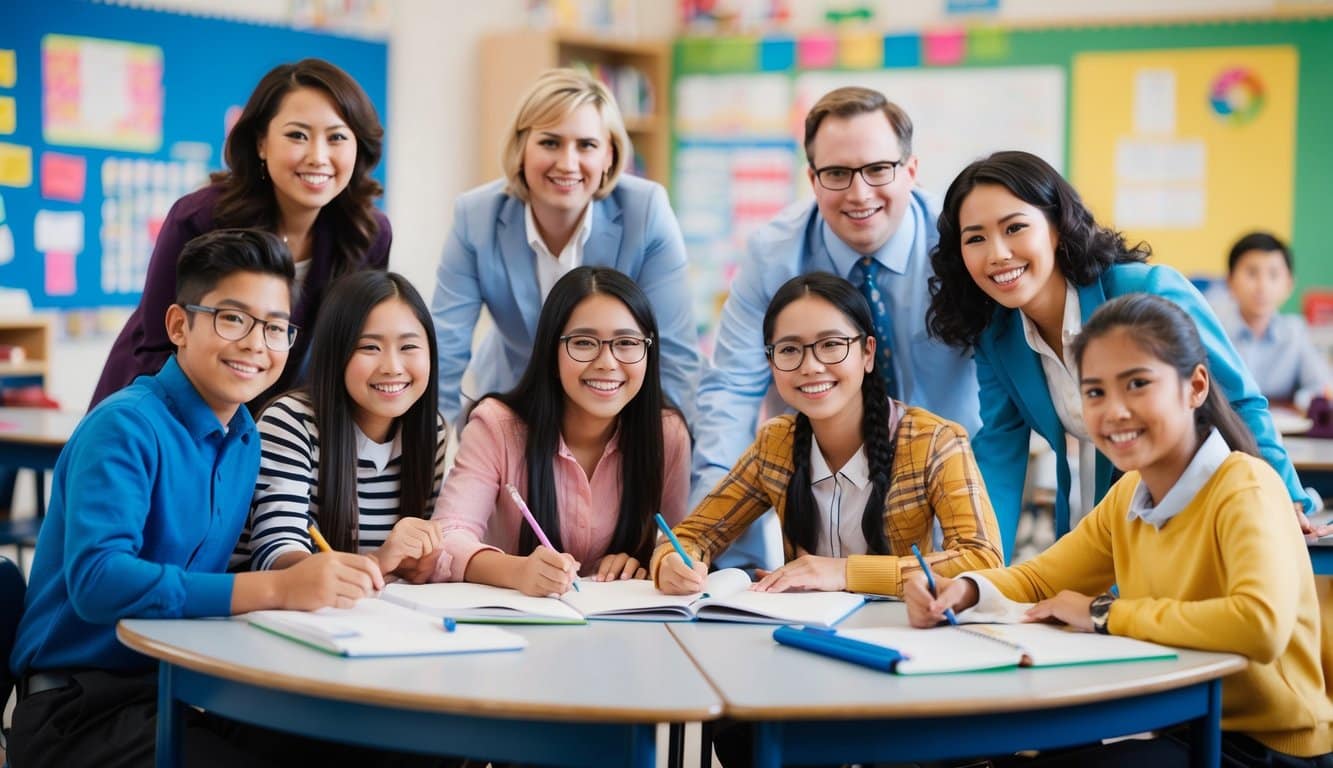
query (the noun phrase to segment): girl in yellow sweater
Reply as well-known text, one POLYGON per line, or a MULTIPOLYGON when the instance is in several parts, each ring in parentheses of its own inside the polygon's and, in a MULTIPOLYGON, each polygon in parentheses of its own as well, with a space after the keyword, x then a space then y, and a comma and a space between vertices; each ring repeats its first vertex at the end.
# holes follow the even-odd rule
MULTIPOLYGON (((1179 647, 1242 654, 1251 661, 1244 671, 1223 679, 1224 765, 1333 766, 1333 702, 1320 656, 1320 616, 1310 561, 1300 534, 1289 526, 1290 504, 1281 478, 1257 455, 1254 438, 1213 384, 1196 326, 1182 310, 1160 297, 1132 293, 1107 303, 1096 311, 1072 346, 1079 370, 1084 420, 1095 445, 1125 474, 1078 527, 1033 560, 1012 568, 978 571, 955 579, 937 577, 938 598, 932 598, 920 579, 912 579, 904 589, 912 624, 931 627, 943 620, 946 607, 960 612, 1005 598, 1037 604, 1027 612, 1028 621, 1060 621, 1080 630, 1128 636, 1179 647)), ((1169 736, 1149 741, 1129 741, 1037 758, 1038 765, 1169 765, 1188 762, 1188 747, 1169 736)))

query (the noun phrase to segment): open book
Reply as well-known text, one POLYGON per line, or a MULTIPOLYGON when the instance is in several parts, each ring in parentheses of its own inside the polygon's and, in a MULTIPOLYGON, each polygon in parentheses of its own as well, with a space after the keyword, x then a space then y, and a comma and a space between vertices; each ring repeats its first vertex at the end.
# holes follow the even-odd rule
POLYGON ((1125 637, 1078 632, 1065 627, 1046 624, 1021 624, 987 625, 973 624, 925 629, 896 627, 856 629, 826 632, 779 628, 773 636, 780 643, 903 675, 965 672, 1017 667, 1042 667, 1140 660, 1176 658, 1174 648, 1125 637))
POLYGON ((447 629, 442 620, 378 599, 365 597, 350 609, 326 608, 312 612, 285 610, 255 611, 238 617, 259 628, 332 654, 353 657, 414 655, 516 650, 526 647, 526 640, 520 636, 495 627, 470 626, 447 629))
POLYGON ((863 596, 842 592, 761 593, 749 591, 750 578, 739 569, 724 569, 708 575, 705 593, 680 596, 664 595, 648 580, 628 580, 608 582, 579 581, 580 592, 571 591, 558 598, 529 597, 510 589, 463 583, 413 585, 398 583, 387 585, 383 598, 432 615, 466 621, 529 623, 580 623, 588 619, 608 619, 658 621, 689 621, 695 619, 832 627, 864 602, 863 596))

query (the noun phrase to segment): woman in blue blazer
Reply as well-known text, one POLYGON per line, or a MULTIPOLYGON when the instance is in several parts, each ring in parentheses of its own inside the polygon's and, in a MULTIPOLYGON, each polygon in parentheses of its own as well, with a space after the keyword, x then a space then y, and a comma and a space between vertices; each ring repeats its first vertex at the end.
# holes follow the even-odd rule
MULTIPOLYGON (((928 320, 929 332, 953 346, 975 350, 982 422, 973 447, 1000 525, 1006 558, 1012 557, 1032 430, 1048 441, 1057 456, 1056 535, 1069 530, 1071 475, 1066 449, 1068 434, 1080 438, 1081 456, 1095 459, 1094 489, 1080 496, 1098 502, 1111 484, 1111 464, 1091 447, 1081 416, 1081 391, 1068 346, 1094 311, 1108 299, 1140 291, 1163 296, 1185 309, 1197 321, 1215 381, 1256 436, 1262 455, 1282 476, 1298 513, 1313 508, 1276 434, 1264 398, 1203 296, 1179 273, 1170 267, 1147 265, 1150 249, 1142 243, 1129 248, 1120 234, 1097 224, 1073 187, 1042 159, 1024 152, 999 152, 968 166, 949 187, 938 222, 940 242, 931 255, 934 271, 928 320)), ((1135 439, 1151 446, 1151 429, 1143 429, 1135 439)))
POLYGON ((521 102, 501 158, 505 177, 464 193, 456 203, 452 231, 440 262, 432 307, 438 339, 439 409, 449 422, 456 422, 460 409, 461 379, 470 362, 474 329, 483 304, 495 322, 495 330, 484 340, 473 368, 477 384, 469 399, 512 388, 527 365, 541 305, 552 284, 563 274, 578 265, 611 267, 633 278, 647 294, 660 329, 663 390, 690 418, 700 363, 683 240, 664 188, 655 183, 621 174, 630 162, 631 148, 618 107, 605 87, 589 75, 565 68, 545 72, 521 102))

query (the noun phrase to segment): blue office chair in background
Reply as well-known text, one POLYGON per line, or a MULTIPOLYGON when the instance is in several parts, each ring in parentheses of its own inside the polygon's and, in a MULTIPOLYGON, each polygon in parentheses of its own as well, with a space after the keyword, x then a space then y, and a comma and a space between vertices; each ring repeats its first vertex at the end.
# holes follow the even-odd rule
MULTIPOLYGON (((7 558, 0 556, 0 715, 2 713, 16 682, 9 669, 9 662, 19 622, 23 609, 26 586, 23 574, 15 563, 7 558)), ((9 733, 5 732, 0 735, 0 743, 7 751, 8 747, 7 738, 9 733)))

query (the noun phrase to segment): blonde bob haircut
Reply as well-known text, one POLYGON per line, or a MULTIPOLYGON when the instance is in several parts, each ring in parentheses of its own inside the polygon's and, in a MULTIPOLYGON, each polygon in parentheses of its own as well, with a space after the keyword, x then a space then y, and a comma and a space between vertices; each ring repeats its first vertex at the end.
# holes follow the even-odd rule
POLYGON ((612 152, 611 163, 593 196, 597 200, 605 198, 614 188, 622 172, 630 163, 632 148, 621 113, 611 94, 603 84, 585 72, 569 68, 550 69, 540 76, 522 100, 502 152, 501 165, 507 181, 505 192, 527 203, 529 199, 529 189, 523 175, 523 155, 527 140, 533 130, 553 126, 583 105, 590 104, 596 108, 609 135, 612 152))

